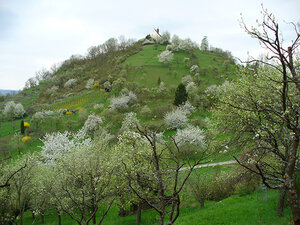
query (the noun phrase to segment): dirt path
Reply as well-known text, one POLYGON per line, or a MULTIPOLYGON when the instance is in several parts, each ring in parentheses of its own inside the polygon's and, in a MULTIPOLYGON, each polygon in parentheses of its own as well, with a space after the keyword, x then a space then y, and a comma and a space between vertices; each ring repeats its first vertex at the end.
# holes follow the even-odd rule
MULTIPOLYGON (((220 165, 234 164, 237 163, 235 160, 230 160, 232 161, 228 161, 213 163, 205 164, 196 166, 194 169, 202 168, 206 167, 210 167, 220 165)), ((190 168, 188 167, 184 167, 179 170, 181 171, 187 170, 190 168)))

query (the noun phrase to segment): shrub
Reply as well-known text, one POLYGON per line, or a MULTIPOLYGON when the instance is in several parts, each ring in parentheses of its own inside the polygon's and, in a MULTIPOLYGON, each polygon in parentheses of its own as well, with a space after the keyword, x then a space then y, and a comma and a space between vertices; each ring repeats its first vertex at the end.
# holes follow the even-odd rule
POLYGON ((151 110, 146 104, 145 107, 144 105, 140 111, 141 115, 145 116, 146 117, 150 116, 151 114, 151 110))
POLYGON ((197 176, 196 178, 192 177, 188 180, 188 184, 191 189, 191 192, 195 198, 200 204, 200 207, 203 208, 204 206, 205 201, 209 199, 210 189, 210 183, 211 181, 206 177, 197 176))
POLYGON ((122 95, 118 97, 112 99, 110 104, 109 107, 110 108, 114 110, 115 109, 121 109, 128 108, 128 105, 133 103, 136 102, 137 98, 135 94, 133 92, 129 92, 128 95, 122 95))
POLYGON ((80 111, 79 109, 78 118, 78 122, 82 125, 84 124, 88 117, 88 111, 85 109, 81 109, 80 111))
POLYGON ((112 85, 112 89, 115 91, 117 91, 117 92, 121 90, 124 85, 124 83, 127 81, 123 78, 118 78, 117 80, 113 81, 112 85))
POLYGON ((109 89, 110 90, 112 86, 113 85, 109 82, 111 81, 106 81, 103 85, 103 86, 105 89, 109 89))
POLYGON ((164 83, 165 82, 160 82, 159 88, 157 90, 157 94, 160 96, 166 96, 168 93, 167 89, 164 83))
POLYGON ((198 65, 192 65, 190 69, 190 72, 194 74, 199 72, 199 68, 198 65))
POLYGON ((186 85, 191 82, 193 81, 193 79, 191 75, 187 75, 183 77, 182 78, 182 82, 185 86, 186 85))
POLYGON ((165 123, 171 128, 174 129, 185 126, 187 122, 188 121, 187 116, 185 111, 179 108, 176 109, 170 112, 166 113, 165 117, 164 118, 165 123))
POLYGON ((94 79, 89 79, 87 82, 85 87, 88 89, 93 88, 94 83, 94 79))
POLYGON ((53 86, 45 92, 47 93, 45 94, 49 94, 50 95, 56 93, 59 88, 60 87, 53 85, 55 86, 53 86))
POLYGON ((139 127, 139 121, 138 121, 136 113, 132 112, 130 112, 126 114, 124 120, 123 119, 122 124, 121 131, 123 131, 133 129, 137 127, 138 125, 139 127))
POLYGON ((103 109, 104 107, 104 105, 102 104, 96 104, 92 107, 96 110, 100 110, 99 111, 103 109))
POLYGON ((178 51, 179 50, 179 46, 181 41, 179 37, 177 35, 173 35, 171 43, 172 49, 172 51, 178 51))
POLYGON ((83 131, 88 134, 93 134, 96 130, 100 129, 103 122, 101 118, 93 114, 92 114, 90 115, 89 115, 85 123, 84 122, 83 131))
POLYGON ((166 32, 164 32, 161 36, 158 41, 160 44, 168 44, 170 40, 170 34, 167 30, 166 32))
POLYGON ((179 106, 179 108, 185 112, 187 116, 188 116, 195 111, 195 107, 192 105, 187 101, 185 103, 179 106))
POLYGON ((185 51, 189 51, 193 49, 197 49, 198 48, 197 44, 193 42, 189 39, 185 39, 185 40, 180 41, 180 43, 178 47, 181 50, 185 51))
POLYGON ((191 96, 193 95, 196 94, 197 90, 197 87, 195 83, 193 82, 189 82, 186 87, 186 90, 190 97, 191 96))
POLYGON ((69 79, 64 85, 65 88, 71 88, 72 87, 77 83, 77 79, 69 79))

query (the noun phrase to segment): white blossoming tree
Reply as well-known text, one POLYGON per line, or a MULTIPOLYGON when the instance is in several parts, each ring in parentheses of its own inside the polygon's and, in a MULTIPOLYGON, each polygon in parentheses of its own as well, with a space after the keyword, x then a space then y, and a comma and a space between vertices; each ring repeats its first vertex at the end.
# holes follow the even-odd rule
POLYGON ((101 127, 101 126, 103 122, 101 118, 102 117, 99 117, 93 114, 91 114, 91 116, 90 114, 84 124, 83 129, 85 133, 92 135, 94 134, 94 132, 102 128, 101 127))
POLYGON ((92 78, 88 80, 85 87, 88 89, 93 88, 94 82, 95 84, 94 78, 93 80, 92 78))
POLYGON ((110 148, 108 144, 107 139, 100 137, 98 139, 87 145, 79 146, 75 147, 73 151, 66 152, 63 157, 58 158, 54 166, 41 165, 49 170, 47 179, 44 179, 41 189, 46 191, 51 196, 54 207, 60 211, 65 213, 73 220, 82 225, 86 225, 90 223, 101 225, 115 200, 121 193, 124 187, 120 177, 116 176, 116 163, 113 163, 110 159, 112 158, 110 148), (106 209, 99 211, 99 203, 102 206, 106 206, 106 209), (99 219, 96 218, 100 215, 99 219))
POLYGON ((122 122, 121 131, 130 130, 135 129, 138 125, 139 127, 139 121, 138 121, 136 113, 132 112, 130 112, 126 114, 124 120, 122 122))
POLYGON ((137 97, 134 93, 130 91, 128 94, 125 94, 115 98, 111 99, 111 105, 110 103, 109 108, 113 109, 113 110, 117 109, 121 109, 128 108, 129 104, 130 104, 134 103, 137 99, 137 97))
POLYGON ((174 55, 171 51, 167 50, 166 50, 162 52, 158 55, 158 59, 159 61, 165 63, 163 64, 167 64, 172 61, 174 55))
POLYGON ((23 105, 20 103, 16 104, 14 101, 11 101, 7 102, 3 111, 4 116, 8 118, 10 120, 14 119, 21 118, 24 116, 25 112, 23 105))
POLYGON ((190 71, 193 75, 194 74, 199 72, 199 68, 198 65, 192 65, 190 69, 190 71))
POLYGON ((56 160, 61 157, 68 152, 72 151, 73 150, 87 147, 91 145, 91 138, 87 138, 87 136, 86 132, 82 129, 77 132, 73 134, 67 131, 63 133, 57 132, 51 134, 47 134, 41 141, 42 141, 44 145, 40 147, 42 148, 41 153, 44 159, 44 164, 54 165, 56 160))
POLYGON ((167 125, 171 128, 174 129, 185 126, 188 120, 186 111, 180 108, 178 108, 170 112, 166 113, 165 117, 164 115, 164 120, 167 125))
POLYGON ((69 79, 64 85, 65 88, 71 88, 77 83, 77 79, 71 78, 73 79, 69 79))

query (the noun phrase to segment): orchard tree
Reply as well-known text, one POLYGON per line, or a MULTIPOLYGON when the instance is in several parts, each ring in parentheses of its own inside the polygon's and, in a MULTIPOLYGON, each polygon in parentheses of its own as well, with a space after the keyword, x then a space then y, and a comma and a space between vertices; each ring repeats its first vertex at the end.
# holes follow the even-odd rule
POLYGON ((244 68, 240 69, 240 79, 233 82, 228 82, 223 85, 218 92, 219 105, 216 109, 219 120, 218 129, 223 127, 226 131, 236 135, 235 139, 231 138, 231 143, 242 146, 247 149, 247 156, 243 158, 235 157, 239 164, 261 177, 263 184, 272 189, 280 189, 281 191, 279 202, 279 214, 282 212, 283 202, 286 190, 288 193, 289 202, 292 212, 295 225, 300 225, 300 209, 299 194, 296 189, 295 180, 296 173, 300 170, 299 154, 300 122, 299 118, 300 100, 299 59, 295 59, 295 55, 300 42, 299 26, 291 23, 296 33, 296 37, 286 49, 280 34, 279 25, 274 16, 263 8, 262 13, 263 18, 262 22, 258 22, 258 28, 248 28, 243 21, 241 23, 247 33, 252 37, 258 39, 261 45, 265 47, 272 55, 265 61, 254 59, 247 63, 258 63, 257 71, 248 70, 244 68))
POLYGON ((1 220, 6 220, 3 224, 7 224, 7 221, 11 222, 8 224, 23 224, 24 213, 28 208, 30 200, 34 194, 32 188, 33 184, 32 179, 37 171, 35 170, 36 166, 36 159, 34 155, 26 155, 12 163, 8 164, 4 167, 0 178, 1 182, 4 181, 6 182, 0 186, 0 200, 0 222, 2 225, 1 220))
POLYGON ((62 157, 56 160, 55 165, 45 165, 51 173, 49 171, 49 177, 50 183, 46 184, 55 204, 57 209, 67 214, 80 225, 87 225, 91 223, 100 225, 102 223, 115 199, 119 196, 122 189, 122 184, 115 175, 116 165, 109 160, 111 152, 106 138, 100 136, 98 140, 94 141, 93 145, 77 147, 76 149, 73 149, 62 157), (99 220, 96 217, 100 203, 107 206, 99 220), (50 184, 52 188, 48 188, 50 184))
POLYGON ((168 50, 164 50, 166 51, 161 52, 158 56, 159 61, 165 63, 163 64, 168 64, 173 58, 174 54, 170 51, 168 50))
POLYGON ((126 131, 119 137, 119 141, 114 150, 119 153, 118 158, 123 168, 120 170, 126 178, 128 186, 137 197, 143 202, 145 202, 159 214, 159 225, 167 224, 170 225, 176 221, 180 213, 180 193, 196 165, 200 164, 204 160, 210 155, 205 146, 204 137, 203 132, 192 127, 182 132, 175 138, 171 137, 168 141, 163 140, 162 133, 136 127, 136 131, 126 131), (186 135, 197 136, 195 141, 191 143, 191 139, 186 139, 186 135), (184 148, 186 142, 189 142, 189 148, 184 148), (179 175, 181 170, 186 170, 186 172, 179 175), (164 221, 167 216, 167 222, 164 221))

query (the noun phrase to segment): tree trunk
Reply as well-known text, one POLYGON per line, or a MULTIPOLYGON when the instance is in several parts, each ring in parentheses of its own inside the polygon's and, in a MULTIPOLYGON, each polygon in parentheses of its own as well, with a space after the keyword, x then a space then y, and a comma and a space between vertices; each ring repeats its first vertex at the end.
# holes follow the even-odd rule
POLYGON ((164 214, 162 213, 160 213, 159 224, 160 225, 164 225, 164 214))
POLYGON ((136 213, 136 220, 137 224, 140 224, 141 222, 142 206, 142 203, 140 203, 142 202, 138 203, 138 207, 136 213))
POLYGON ((96 224, 96 212, 93 216, 93 224, 96 224))
POLYGON ((200 203, 200 208, 204 208, 205 199, 203 198, 201 198, 200 203))
POLYGON ((288 189, 289 203, 290 207, 291 207, 293 219, 294 221, 294 225, 300 225, 300 203, 298 199, 294 179, 295 166, 297 157, 297 152, 299 144, 299 138, 298 134, 294 134, 293 141, 293 143, 289 157, 287 168, 286 179, 286 183, 285 183, 288 189))
POLYGON ((23 210, 20 214, 20 225, 23 225, 23 210))
MULTIPOLYGON (((288 194, 289 198, 290 205, 292 210, 293 219, 294 221, 294 225, 300 225, 300 207, 299 202, 297 196, 296 190, 295 189, 291 189, 293 190, 290 190, 288 194)), ((293 188, 295 188, 294 186, 293 188)))
POLYGON ((41 214, 41 224, 44 224, 44 216, 45 215, 41 214))
POLYGON ((61 215, 59 211, 58 214, 58 225, 61 225, 61 215))
POLYGON ((280 189, 280 193, 278 201, 277 214, 280 217, 284 216, 283 215, 284 206, 286 193, 286 186, 284 186, 280 189))

